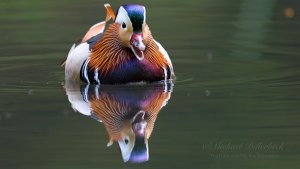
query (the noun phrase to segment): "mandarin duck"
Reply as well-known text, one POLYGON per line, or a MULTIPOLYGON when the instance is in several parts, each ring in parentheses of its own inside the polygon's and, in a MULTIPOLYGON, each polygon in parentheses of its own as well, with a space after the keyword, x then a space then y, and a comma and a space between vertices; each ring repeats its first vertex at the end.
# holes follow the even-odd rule
POLYGON ((138 82, 146 82, 165 81, 176 78, 175 77, 172 64, 168 54, 161 44, 154 39, 146 22, 146 10, 144 6, 135 4, 128 4, 121 6, 115 14, 109 4, 105 4, 106 12, 106 17, 105 21, 96 24, 90 28, 77 46, 74 44, 70 50, 67 58, 63 65, 65 65, 65 81, 81 81, 94 84, 110 84, 138 82), (109 24, 106 29, 106 24, 111 19, 113 19, 113 23, 109 24))
POLYGON ((66 93, 73 109, 84 115, 89 116, 104 125, 109 136, 109 140, 107 146, 111 146, 114 142, 118 142, 122 157, 124 162, 139 163, 144 162, 149 160, 148 140, 152 132, 159 112, 167 103, 171 96, 173 85, 170 81, 166 84, 158 83, 143 85, 130 85, 125 88, 119 85, 106 85, 102 86, 100 91, 100 85, 81 84, 67 81, 65 85, 66 93))

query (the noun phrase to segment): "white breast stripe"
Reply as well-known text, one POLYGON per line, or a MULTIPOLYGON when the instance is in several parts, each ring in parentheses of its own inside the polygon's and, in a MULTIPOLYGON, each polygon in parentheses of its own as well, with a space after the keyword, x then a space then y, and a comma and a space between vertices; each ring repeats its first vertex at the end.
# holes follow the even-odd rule
POLYGON ((94 80, 98 83, 96 84, 100 84, 100 82, 98 74, 98 69, 99 68, 95 69, 94 74, 94 80))
POLYGON ((164 72, 164 74, 165 78, 164 76, 165 80, 164 81, 165 85, 164 88, 165 86, 164 92, 167 92, 167 87, 168 89, 167 82, 167 72, 166 68, 163 68, 164 72))
POLYGON ((89 85, 90 82, 88 77, 87 66, 89 61, 89 57, 84 64, 83 69, 84 73, 84 77, 89 85))
POLYGON ((82 94, 83 99, 85 102, 89 102, 88 99, 88 92, 89 84, 86 86, 85 87, 82 94))
POLYGON ((166 68, 163 68, 164 72, 164 76, 166 82, 167 80, 167 72, 166 68))
POLYGON ((100 97, 99 96, 99 85, 98 83, 95 87, 95 92, 94 90, 96 98, 98 101, 100 97))

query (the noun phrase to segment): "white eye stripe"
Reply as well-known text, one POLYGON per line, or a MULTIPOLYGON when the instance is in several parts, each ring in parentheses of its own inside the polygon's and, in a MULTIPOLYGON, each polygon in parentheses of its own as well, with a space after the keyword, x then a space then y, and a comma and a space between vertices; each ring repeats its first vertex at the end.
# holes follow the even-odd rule
POLYGON ((118 12, 115 22, 118 23, 123 27, 124 26, 122 26, 124 22, 126 26, 127 29, 129 25, 127 24, 131 24, 131 22, 127 12, 123 7, 120 7, 118 11, 118 12))
POLYGON ((147 8, 143 7, 144 9, 144 18, 143 25, 147 24, 146 23, 146 9, 147 8))

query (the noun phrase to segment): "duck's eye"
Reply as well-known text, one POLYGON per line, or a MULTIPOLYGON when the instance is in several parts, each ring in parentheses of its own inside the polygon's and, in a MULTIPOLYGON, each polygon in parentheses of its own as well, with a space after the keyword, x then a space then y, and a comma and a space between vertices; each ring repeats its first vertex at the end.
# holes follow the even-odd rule
POLYGON ((122 24, 122 28, 125 29, 126 27, 126 23, 124 21, 122 24))

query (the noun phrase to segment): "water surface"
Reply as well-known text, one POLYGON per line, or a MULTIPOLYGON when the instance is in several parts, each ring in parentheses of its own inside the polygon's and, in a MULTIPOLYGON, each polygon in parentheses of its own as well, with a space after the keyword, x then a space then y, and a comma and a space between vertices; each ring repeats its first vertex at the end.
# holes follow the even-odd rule
MULTIPOLYGON (((20 0, 10 1, 0 1, 0 75, 1 79, 0 88, 0 168, 10 169, 59 168, 210 168, 273 168, 299 168, 300 150, 300 106, 299 101, 300 85, 300 41, 299 2, 295 0, 282 1, 276 0, 245 0, 223 1, 212 0, 170 1, 158 1, 144 2, 147 9, 147 21, 154 36, 167 50, 172 60, 177 77, 173 91, 167 105, 161 109, 157 116, 151 136, 148 141, 149 151, 149 161, 141 164, 124 164, 118 144, 114 143, 111 147, 106 147, 109 135, 104 125, 89 117, 74 111, 66 93, 63 69, 59 65, 68 52, 73 42, 82 37, 90 25, 104 19, 103 3, 97 0, 85 1, 57 1, 20 0)), ((111 5, 115 9, 124 2, 114 1, 111 5)), ((134 96, 140 90, 131 90, 134 96)))

